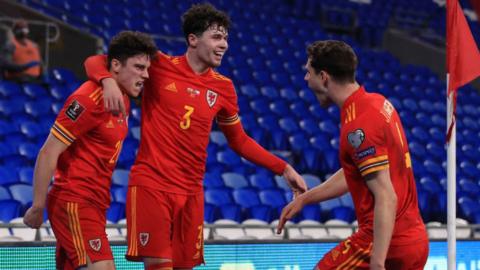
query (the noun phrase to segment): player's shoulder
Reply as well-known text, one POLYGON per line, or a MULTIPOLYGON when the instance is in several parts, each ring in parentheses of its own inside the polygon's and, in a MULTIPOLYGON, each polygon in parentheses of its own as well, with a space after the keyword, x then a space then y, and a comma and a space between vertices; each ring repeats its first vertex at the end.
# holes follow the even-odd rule
POLYGON ((69 99, 73 99, 76 100, 81 101, 90 107, 93 106, 103 106, 100 101, 103 97, 103 90, 101 86, 97 83, 93 81, 89 80, 80 85, 70 96, 69 99))
POLYGON ((383 120, 389 121, 394 110, 393 106, 383 95, 376 93, 366 93, 361 99, 357 100, 355 107, 357 118, 353 121, 358 123, 370 125, 370 124, 374 125, 378 124, 383 120))
POLYGON ((159 50, 157 53, 156 57, 156 61, 157 61, 160 63, 164 62, 163 63, 167 62, 177 65, 175 64, 179 64, 181 60, 181 56, 173 56, 168 54, 164 52, 159 50))
POLYGON ((233 83, 233 81, 229 78, 225 76, 214 70, 211 70, 209 74, 208 84, 212 86, 211 87, 219 89, 225 94, 228 95, 228 93, 235 94, 235 89, 233 83))

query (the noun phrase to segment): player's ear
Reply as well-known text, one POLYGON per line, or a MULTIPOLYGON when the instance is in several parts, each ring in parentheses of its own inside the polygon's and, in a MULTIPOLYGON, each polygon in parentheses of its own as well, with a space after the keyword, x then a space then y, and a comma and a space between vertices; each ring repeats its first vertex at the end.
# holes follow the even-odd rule
POLYGON ((188 39, 189 45, 190 46, 194 48, 196 47, 198 42, 198 38, 195 34, 191 33, 188 35, 188 39))
POLYGON ((111 62, 111 68, 114 73, 118 73, 119 72, 122 65, 120 61, 117 59, 112 59, 111 62))

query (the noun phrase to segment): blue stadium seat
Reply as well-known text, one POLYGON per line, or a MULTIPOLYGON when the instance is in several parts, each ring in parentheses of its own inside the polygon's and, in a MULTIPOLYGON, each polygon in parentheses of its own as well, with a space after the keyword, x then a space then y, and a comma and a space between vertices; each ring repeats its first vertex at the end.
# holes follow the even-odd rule
POLYGON ((296 92, 291 88, 282 88, 280 91, 280 96, 285 100, 290 103, 297 101, 299 97, 298 96, 296 92))
POLYGON ((308 189, 311 189, 321 184, 321 179, 314 175, 310 174, 302 174, 301 176, 304 178, 305 182, 307 185, 308 189))
POLYGON ((265 86, 261 87, 260 91, 262 95, 262 96, 266 97, 271 100, 276 100, 279 96, 279 92, 275 87, 269 86, 265 86))
POLYGON ((227 205, 223 205, 217 206, 218 211, 219 210, 221 217, 221 218, 235 221, 239 223, 242 221, 241 208, 239 205, 233 204, 229 204, 227 205))
POLYGON ((421 185, 422 189, 428 192, 433 195, 442 192, 442 188, 438 182, 434 180, 430 177, 424 176, 426 177, 423 177, 419 180, 421 185))
POLYGON ((320 203, 320 208, 321 206, 322 211, 326 212, 327 214, 331 212, 331 210, 337 207, 342 206, 341 200, 338 198, 335 198, 328 200, 320 203))
POLYGON ((299 131, 300 129, 297 123, 297 121, 290 117, 285 117, 287 118, 282 118, 278 121, 280 128, 286 132, 288 134, 293 134, 299 131))
POLYGON ((443 147, 439 146, 439 144, 430 142, 432 143, 428 143, 426 147, 428 153, 435 158, 436 158, 437 161, 442 161, 446 159, 446 151, 443 147))
POLYGON ((9 186, 9 189, 13 199, 14 199, 22 203, 23 207, 30 203, 32 202, 33 190, 33 189, 31 185, 21 184, 14 184, 9 186))
POLYGON ((268 223, 272 221, 272 209, 270 206, 264 205, 258 205, 247 209, 246 218, 251 219, 252 219, 262 220, 268 223))
POLYGON ((310 118, 306 118, 308 119, 301 120, 299 125, 302 130, 307 134, 310 136, 316 136, 318 133, 319 135, 320 129, 318 123, 316 120, 310 118))
POLYGON ((308 89, 302 89, 299 93, 299 97, 309 104, 311 105, 315 104, 319 103, 318 102, 315 95, 313 94, 312 90, 308 89))
POLYGON ((321 210, 320 205, 316 204, 309 204, 311 205, 307 205, 302 209, 301 213, 302 215, 302 219, 307 220, 312 220, 320 222, 322 221, 321 214, 321 210))
POLYGON ((211 204, 205 203, 204 206, 204 221, 206 221, 208 223, 212 223, 217 219, 217 215, 218 215, 216 212, 217 210, 215 206, 211 204))
POLYGON ((45 97, 47 93, 48 93, 46 89, 40 85, 36 84, 24 84, 23 86, 23 90, 26 95, 32 98, 37 99, 43 97, 45 97))
POLYGON ((23 167, 18 170, 19 178, 20 183, 22 183, 32 185, 33 183, 33 174, 34 172, 33 167, 23 167))
POLYGON ((226 149, 225 151, 219 151, 217 154, 217 160, 218 162, 227 166, 232 169, 237 166, 241 163, 241 160, 239 156, 234 152, 230 149, 226 149))
POLYGON ((480 186, 476 183, 473 181, 466 179, 461 179, 459 182, 459 184, 460 190, 468 194, 472 197, 479 197, 480 195, 480 186))
POLYGON ((24 107, 25 109, 26 114, 31 116, 40 120, 41 119, 45 117, 49 117, 51 113, 50 107, 52 103, 51 100, 45 99, 41 99, 34 102, 26 102, 24 107))
MULTIPOLYGON (((430 159, 426 159, 423 163, 424 167, 427 172, 440 178, 440 176, 445 174, 445 172, 439 163, 436 162, 430 159)), ((420 167, 419 165, 418 167, 420 167)))
POLYGON ((479 174, 479 170, 471 163, 467 161, 462 161, 460 164, 460 166, 459 171, 462 173, 466 176, 472 179, 476 179, 477 178, 479 174))
POLYGON ((212 131, 210 134, 210 141, 216 144, 221 147, 227 145, 228 143, 226 138, 222 131, 212 131))
POLYGON ((62 68, 56 68, 51 71, 51 72, 54 78, 59 82, 66 84, 77 81, 76 80, 76 78, 72 71, 62 68))
POLYGON ((248 208, 255 207, 261 204, 258 194, 255 190, 247 188, 244 188, 240 189, 234 189, 232 193, 235 203, 243 207, 244 208, 248 208))
POLYGON ((290 115, 291 115, 291 113, 288 105, 286 101, 284 100, 277 100, 269 104, 270 111, 272 112, 279 117, 286 117, 290 115))
POLYGON ((6 186, 9 185, 17 183, 19 183, 19 180, 17 175, 16 174, 16 170, 12 167, 11 167, 4 166, 0 167, 0 185, 6 186))
POLYGON ((208 189, 223 188, 225 187, 223 180, 220 173, 211 172, 207 172, 204 176, 204 182, 203 180, 204 187, 208 189))
POLYGON ((112 222, 117 224, 118 220, 125 218, 125 204, 123 203, 116 202, 112 202, 110 206, 107 210, 106 217, 107 220, 112 222))
POLYGON ((255 98, 259 96, 259 91, 255 85, 251 84, 246 84, 248 85, 242 85, 240 88, 240 90, 241 94, 246 96, 250 98, 255 98))
POLYGON ((302 155, 302 153, 305 149, 309 149, 310 147, 309 139, 302 133, 298 133, 289 137, 289 139, 290 149, 296 153, 297 154, 302 155))
POLYGON ((324 120, 319 123, 319 127, 321 131, 329 135, 333 138, 338 137, 339 131, 338 125, 336 124, 331 120, 324 120))
POLYGON ((260 99, 255 99, 251 101, 250 102, 250 108, 259 116, 267 114, 270 112, 269 103, 266 99, 262 99, 258 98, 260 99))
POLYGON ((9 81, 0 81, 0 95, 5 98, 15 97, 21 94, 22 89, 20 87, 17 83, 9 81))
POLYGON ((467 218, 465 219, 470 220, 476 212, 480 211, 480 207, 479 203, 475 200, 471 198, 465 196, 458 198, 458 203, 460 210, 460 217, 467 218))
POLYGON ((294 116, 298 119, 303 119, 307 116, 311 114, 305 105, 306 104, 302 101, 297 101, 291 104, 290 105, 290 110, 294 116))
POLYGON ((7 223, 11 220, 15 218, 20 217, 21 215, 22 206, 21 203, 15 200, 0 200, 0 220, 5 223, 7 223))
POLYGON ((218 206, 229 204, 232 204, 233 202, 232 198, 231 198, 229 189, 207 189, 204 194, 205 198, 205 202, 213 205, 218 206))
POLYGON ((259 197, 262 204, 268 205, 274 208, 281 210, 282 207, 285 206, 286 202, 284 195, 282 191, 277 189, 274 189, 270 190, 264 190, 259 192, 259 197))
POLYGON ((25 135, 28 139, 34 139, 38 136, 43 133, 40 126, 37 124, 33 122, 23 122, 20 127, 21 133, 25 135))
POLYGON ((332 148, 329 142, 330 141, 329 137, 326 134, 322 133, 318 133, 320 134, 313 136, 315 137, 310 138, 310 143, 312 146, 314 148, 321 151, 330 150, 332 150, 332 148))
POLYGON ((337 219, 345 221, 349 223, 353 222, 353 221, 355 218, 355 214, 354 209, 346 206, 337 206, 330 211, 331 215, 330 219, 337 219))
POLYGON ((412 140, 409 144, 409 149, 411 154, 417 158, 420 159, 424 159, 426 152, 424 145, 414 140, 412 140))
POLYGON ((222 176, 225 186, 234 189, 236 189, 248 187, 248 182, 243 175, 236 173, 223 173, 222 176))
POLYGON ((112 190, 113 201, 116 202, 125 204, 128 190, 128 187, 126 186, 118 186, 114 185, 116 186, 112 186, 111 192, 112 190))
POLYGON ((327 111, 323 108, 317 103, 310 106, 308 109, 311 115, 313 115, 317 120, 322 121, 326 119, 329 119, 330 117, 327 111))
POLYGON ((39 151, 39 147, 37 145, 30 143, 21 143, 18 148, 18 153, 22 156, 33 162, 36 158, 39 151))
POLYGON ((112 175, 112 184, 113 184, 121 186, 128 186, 129 176, 129 171, 124 169, 115 169, 112 175))
POLYGON ((416 126, 411 129, 411 133, 414 139, 419 141, 421 143, 428 143, 430 140, 430 138, 428 134, 422 127, 416 126))
POLYGON ((1 185, 0 186, 0 201, 4 200, 8 200, 11 199, 11 196, 7 188, 1 185))
POLYGON ((251 186, 256 188, 259 190, 269 189, 273 189, 276 188, 276 185, 271 174, 261 173, 257 173, 252 175, 251 176, 250 174, 249 179, 251 186))

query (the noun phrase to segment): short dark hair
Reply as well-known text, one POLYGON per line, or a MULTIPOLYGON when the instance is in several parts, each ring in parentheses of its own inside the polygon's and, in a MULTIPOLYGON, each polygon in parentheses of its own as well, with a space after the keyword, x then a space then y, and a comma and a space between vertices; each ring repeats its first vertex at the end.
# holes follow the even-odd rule
POLYGON ((205 32, 210 26, 216 25, 219 27, 223 27, 227 32, 229 28, 231 23, 229 16, 224 12, 217 9, 212 5, 208 3, 204 3, 200 4, 195 4, 182 15, 182 27, 185 38, 188 45, 188 34, 194 34, 199 36, 205 32))
POLYGON ((310 60, 310 64, 317 74, 322 70, 328 73, 336 82, 343 83, 355 82, 355 73, 358 63, 357 56, 351 47, 343 41, 333 40, 326 40, 324 41, 316 41, 307 47, 307 53, 310 60))
POLYGON ((148 35, 144 33, 131 31, 122 31, 113 37, 110 42, 108 50, 108 68, 110 68, 111 62, 114 59, 118 59, 123 65, 127 59, 134 56, 144 54, 148 56, 152 59, 155 58, 158 49, 157 48, 152 38, 148 35))

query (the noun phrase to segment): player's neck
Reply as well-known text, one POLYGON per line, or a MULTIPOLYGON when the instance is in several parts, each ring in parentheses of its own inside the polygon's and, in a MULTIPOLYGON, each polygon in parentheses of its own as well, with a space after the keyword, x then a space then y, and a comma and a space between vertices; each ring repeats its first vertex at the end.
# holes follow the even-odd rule
POLYGON ((208 69, 210 67, 203 62, 202 62, 194 52, 192 52, 190 48, 188 50, 187 48, 186 56, 187 62, 188 64, 195 74, 202 74, 206 72, 208 69))
POLYGON ((329 90, 332 94, 331 98, 335 104, 341 108, 345 102, 352 94, 359 89, 360 85, 356 82, 352 83, 344 84, 333 84, 331 90, 329 90))

